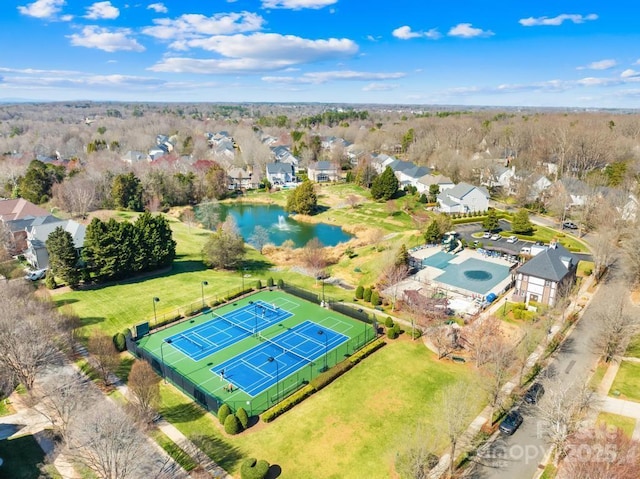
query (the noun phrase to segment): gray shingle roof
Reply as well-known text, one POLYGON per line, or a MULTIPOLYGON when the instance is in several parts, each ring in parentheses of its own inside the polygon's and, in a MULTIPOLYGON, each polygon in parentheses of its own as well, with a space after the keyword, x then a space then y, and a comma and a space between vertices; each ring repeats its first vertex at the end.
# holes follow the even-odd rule
POLYGON ((568 261, 569 266, 576 265, 577 261, 574 255, 561 245, 559 243, 555 248, 551 247, 533 257, 533 258, 519 268, 518 272, 526 275, 556 282, 561 281, 567 274, 570 270, 563 262, 563 260, 568 261))

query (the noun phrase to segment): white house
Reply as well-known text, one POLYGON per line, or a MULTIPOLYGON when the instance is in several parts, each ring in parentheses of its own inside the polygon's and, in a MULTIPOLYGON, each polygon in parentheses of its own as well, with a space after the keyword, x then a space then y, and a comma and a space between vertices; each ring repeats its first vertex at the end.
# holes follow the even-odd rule
POLYGON ((267 180, 273 185, 282 185, 293 182, 295 181, 294 168, 292 164, 279 162, 272 163, 268 163, 266 166, 266 172, 267 180))
POLYGON ((308 178, 312 181, 319 182, 325 182, 336 181, 340 178, 338 166, 334 162, 326 161, 318 161, 313 163, 308 167, 307 174, 308 178))
POLYGON ((440 210, 446 213, 460 213, 476 211, 485 211, 488 209, 490 196, 485 187, 478 187, 465 183, 459 183, 459 184, 440 193, 437 198, 440 210))

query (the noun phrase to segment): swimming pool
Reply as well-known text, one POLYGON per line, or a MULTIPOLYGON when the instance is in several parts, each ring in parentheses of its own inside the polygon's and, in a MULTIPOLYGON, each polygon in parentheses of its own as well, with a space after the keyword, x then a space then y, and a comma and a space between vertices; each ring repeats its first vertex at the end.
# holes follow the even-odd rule
POLYGON ((440 269, 444 269, 448 266, 450 261, 456 256, 445 252, 437 252, 430 256, 423 259, 421 263, 425 266, 429 266, 440 269))
MULTIPOLYGON (((435 281, 484 295, 488 293, 497 285, 509 276, 509 267, 491 262, 481 260, 473 258, 470 258, 461 263, 457 264, 446 263, 445 267, 439 267, 445 271, 434 278, 435 281)), ((435 253, 438 254, 445 254, 452 258, 452 256, 445 253, 435 253)))

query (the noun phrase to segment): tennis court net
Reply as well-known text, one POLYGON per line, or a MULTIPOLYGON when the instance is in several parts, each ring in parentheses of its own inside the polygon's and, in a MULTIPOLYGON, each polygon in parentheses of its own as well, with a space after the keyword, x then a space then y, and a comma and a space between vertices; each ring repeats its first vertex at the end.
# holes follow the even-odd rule
POLYGON ((258 332, 257 336, 260 341, 269 343, 284 352, 284 353, 302 360, 310 364, 314 364, 314 360, 308 358, 290 349, 286 348, 278 343, 264 336, 258 332))
POLYGON ((211 312, 213 316, 226 322, 231 325, 236 327, 244 331, 250 335, 254 335, 256 332, 251 328, 239 323, 233 321, 226 317, 219 314, 212 310, 211 312))
POLYGON ((186 335, 182 334, 179 334, 176 338, 183 339, 201 349, 205 349, 206 346, 202 344, 201 344, 190 337, 186 335))
POLYGON ((266 314, 273 317, 279 316, 283 312, 263 302, 257 302, 257 307, 265 311, 266 314))

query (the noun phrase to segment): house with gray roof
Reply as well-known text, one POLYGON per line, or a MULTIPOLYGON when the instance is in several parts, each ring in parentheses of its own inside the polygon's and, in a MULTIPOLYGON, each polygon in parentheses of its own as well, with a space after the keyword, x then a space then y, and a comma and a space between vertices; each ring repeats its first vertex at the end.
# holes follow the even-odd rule
POLYGON ((540 252, 515 271, 516 283, 513 297, 513 301, 529 303, 531 301, 553 306, 559 298, 566 294, 568 290, 575 282, 578 259, 557 241, 552 241, 546 249, 540 252))
POLYGON ((440 211, 447 213, 464 213, 478 211, 486 211, 488 208, 490 195, 485 187, 479 187, 466 183, 459 183, 454 187, 441 192, 437 197, 440 211))
POLYGON ((291 163, 275 162, 266 164, 266 176, 268 181, 275 186, 288 184, 295 181, 294 167, 291 163))
POLYGON ((299 162, 298 158, 293 155, 288 147, 284 146, 277 146, 271 148, 272 154, 274 158, 277 163, 284 163, 292 165, 292 166, 296 172, 299 166, 299 162))
POLYGON ((416 185, 418 193, 422 194, 423 193, 428 194, 430 189, 431 185, 437 185, 439 188, 439 192, 442 192, 446 190, 454 187, 455 185, 451 179, 442 175, 434 175, 430 173, 421 177, 417 180, 416 185))
POLYGON ((340 179, 339 169, 336 163, 329 161, 318 161, 313 163, 308 168, 307 173, 309 180, 317 182, 327 182, 336 181, 340 179))
POLYGON ((78 257, 83 247, 86 231, 85 226, 72 220, 60 220, 56 221, 32 226, 27 230, 27 248, 24 253, 25 259, 36 269, 44 269, 49 267, 49 256, 46 247, 46 242, 49 236, 56 228, 61 227, 71 234, 78 257))

